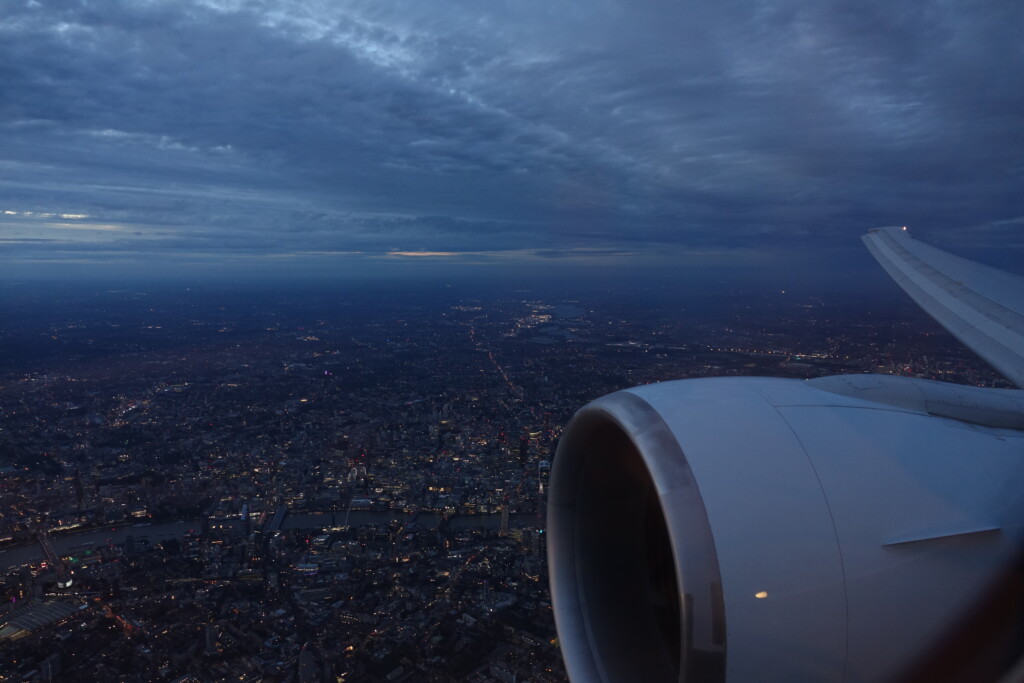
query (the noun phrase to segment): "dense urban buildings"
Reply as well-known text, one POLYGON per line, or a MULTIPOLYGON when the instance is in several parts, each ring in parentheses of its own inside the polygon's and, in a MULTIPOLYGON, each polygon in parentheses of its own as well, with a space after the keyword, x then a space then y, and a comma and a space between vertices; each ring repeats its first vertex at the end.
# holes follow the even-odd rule
POLYGON ((881 372, 1005 387, 991 371, 909 303, 747 292, 691 296, 661 289, 612 297, 608 292, 433 290, 196 290, 60 292, 13 286, 5 294, 0 361, 0 680, 133 681, 564 681, 547 588, 544 517, 546 479, 560 430, 578 407, 605 393, 638 384, 688 377, 755 374, 804 378, 837 373, 881 372))

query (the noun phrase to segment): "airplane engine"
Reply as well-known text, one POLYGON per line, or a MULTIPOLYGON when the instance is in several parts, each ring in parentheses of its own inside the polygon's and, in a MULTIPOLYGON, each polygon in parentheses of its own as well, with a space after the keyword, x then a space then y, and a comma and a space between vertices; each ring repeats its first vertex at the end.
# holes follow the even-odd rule
POLYGON ((1014 665, 1022 647, 1024 590, 1020 565, 1024 501, 1024 413, 1018 391, 981 389, 884 376, 865 375, 811 380, 727 378, 665 382, 617 392, 582 407, 563 433, 552 467, 548 508, 548 548, 552 601, 563 657, 572 681, 713 681, 817 681, 996 680, 1014 665))

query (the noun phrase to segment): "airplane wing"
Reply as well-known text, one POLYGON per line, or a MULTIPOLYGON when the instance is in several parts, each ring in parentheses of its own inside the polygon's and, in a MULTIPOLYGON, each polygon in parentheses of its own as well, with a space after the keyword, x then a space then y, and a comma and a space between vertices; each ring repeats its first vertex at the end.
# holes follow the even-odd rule
POLYGON ((1024 388, 1024 278, 958 257, 913 239, 904 227, 872 229, 862 238, 872 254, 900 286, 927 312, 958 339, 1020 388, 1024 388))

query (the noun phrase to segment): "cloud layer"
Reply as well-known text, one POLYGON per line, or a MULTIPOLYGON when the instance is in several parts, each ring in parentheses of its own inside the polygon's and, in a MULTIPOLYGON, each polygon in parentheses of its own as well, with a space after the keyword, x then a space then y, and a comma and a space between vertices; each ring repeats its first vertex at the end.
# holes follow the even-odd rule
POLYGON ((655 254, 761 249, 857 249, 856 237, 871 226, 906 223, 943 246, 1020 248, 1024 209, 1024 87, 1023 7, 1019 3, 763 2, 481 2, 135 1, 46 2, 6 2, 0 25, 0 255, 12 262, 86 260, 142 263, 180 259, 288 257, 304 254, 474 253, 514 259, 636 259, 655 254))

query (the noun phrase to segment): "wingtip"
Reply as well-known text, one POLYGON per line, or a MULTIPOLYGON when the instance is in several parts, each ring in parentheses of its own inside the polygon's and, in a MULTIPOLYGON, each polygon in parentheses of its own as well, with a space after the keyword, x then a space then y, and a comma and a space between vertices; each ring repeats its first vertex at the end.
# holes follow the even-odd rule
POLYGON ((877 243, 887 238, 906 245, 912 240, 915 241, 907 226, 885 226, 868 229, 861 237, 862 242, 870 248, 873 243, 877 243))
POLYGON ((873 234, 880 233, 895 235, 901 235, 910 236, 910 232, 908 227, 904 225, 895 225, 893 226, 887 226, 872 228, 868 229, 865 236, 873 234))

